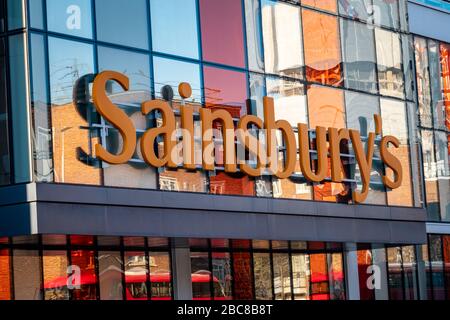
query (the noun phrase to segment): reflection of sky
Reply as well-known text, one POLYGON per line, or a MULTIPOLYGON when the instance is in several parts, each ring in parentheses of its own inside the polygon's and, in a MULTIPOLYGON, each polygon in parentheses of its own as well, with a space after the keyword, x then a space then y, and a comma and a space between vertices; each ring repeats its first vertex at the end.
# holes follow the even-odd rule
POLYGON ((194 58, 198 58, 197 14, 195 0, 150 0, 151 8, 152 36, 153 40, 153 50, 166 53, 194 58))
POLYGON ((201 102, 201 92, 200 73, 199 66, 196 64, 173 60, 166 59, 159 57, 154 57, 154 65, 155 87, 157 97, 161 96, 160 92, 162 87, 165 85, 171 85, 173 88, 175 96, 179 98, 178 93, 178 85, 182 82, 186 82, 190 83, 193 91, 193 97, 196 102, 201 102))
POLYGON ((47 0, 48 24, 48 30, 82 37, 91 38, 92 36, 91 11, 91 0, 47 0), (81 21, 80 25, 80 29, 69 29, 67 26, 67 20, 71 17, 72 13, 67 13, 68 8, 73 5, 78 6, 80 10, 80 17, 81 21))
MULTIPOLYGON (((148 55, 122 50, 105 47, 98 47, 98 51, 99 71, 110 70, 126 74, 130 80, 130 91, 150 91, 150 78, 149 74, 150 72, 149 59, 148 55)), ((115 85, 114 88, 118 89, 119 85, 115 85)))
POLYGON ((73 86, 76 80, 82 76, 94 72, 93 61, 93 48, 91 45, 62 39, 49 37, 49 66, 52 103, 60 105, 68 103, 72 101, 73 90, 73 86))

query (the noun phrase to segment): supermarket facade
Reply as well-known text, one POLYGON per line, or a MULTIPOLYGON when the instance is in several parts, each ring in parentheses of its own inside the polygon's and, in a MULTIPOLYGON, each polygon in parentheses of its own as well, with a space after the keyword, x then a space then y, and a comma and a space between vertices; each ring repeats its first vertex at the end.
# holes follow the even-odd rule
POLYGON ((429 0, 289 0, 1 0, 0 35, 0 300, 166 300, 170 299, 219 300, 450 300, 450 38, 450 1, 429 0), (238 133, 241 128, 258 146, 253 153, 238 133), (263 150, 276 166, 273 171, 258 152, 263 150))

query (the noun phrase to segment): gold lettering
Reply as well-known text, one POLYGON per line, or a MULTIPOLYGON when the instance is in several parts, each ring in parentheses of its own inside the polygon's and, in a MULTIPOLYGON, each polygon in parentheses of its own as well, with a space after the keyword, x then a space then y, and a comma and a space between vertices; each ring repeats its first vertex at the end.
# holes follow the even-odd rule
POLYGON ((394 172, 395 180, 390 179, 387 175, 383 176, 382 179, 385 186, 391 189, 399 188, 402 184, 403 176, 402 166, 400 160, 393 155, 393 154, 389 152, 389 145, 392 144, 396 148, 400 148, 400 141, 396 138, 392 136, 384 136, 381 142, 380 148, 380 152, 382 160, 386 165, 388 167, 394 172))
POLYGON ((368 138, 367 147, 367 153, 364 152, 364 147, 362 142, 361 137, 359 132, 355 130, 350 130, 350 136, 360 171, 363 186, 360 192, 356 190, 353 191, 353 198, 356 203, 363 203, 366 199, 369 191, 371 172, 372 164, 373 160, 375 137, 375 133, 370 133, 368 138))
POLYGON ((300 164, 302 172, 305 178, 313 182, 322 182, 326 177, 328 166, 328 160, 326 134, 326 129, 322 127, 317 127, 316 135, 317 161, 317 168, 314 173, 311 167, 310 146, 309 132, 308 128, 306 124, 298 124, 299 132, 300 156, 300 164))

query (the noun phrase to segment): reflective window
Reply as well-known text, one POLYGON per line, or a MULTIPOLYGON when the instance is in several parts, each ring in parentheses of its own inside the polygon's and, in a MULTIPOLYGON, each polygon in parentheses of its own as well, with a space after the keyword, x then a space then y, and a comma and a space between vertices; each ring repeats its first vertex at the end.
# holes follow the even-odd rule
POLYGON ((415 74, 414 63, 415 59, 414 54, 414 43, 412 35, 401 35, 403 56, 403 64, 405 79, 405 83, 406 99, 411 100, 411 101, 416 100, 416 95, 415 74))
POLYGON ((440 221, 439 194, 437 180, 437 171, 435 149, 435 143, 433 131, 429 130, 421 130, 422 155, 423 167, 423 172, 425 181, 426 201, 426 206, 428 213, 428 219, 432 221, 440 221))
POLYGON ((192 282, 193 298, 196 299, 208 300, 212 298, 211 287, 211 273, 209 265, 209 254, 206 252, 191 252, 191 262, 192 282))
POLYGON ((9 145, 8 122, 7 99, 7 80, 6 72, 7 58, 5 48, 5 43, 3 37, 0 40, 0 138, 0 185, 5 185, 10 183, 11 176, 10 165, 9 145))
POLYGON ((289 256, 288 254, 279 253, 275 253, 273 256, 274 283, 275 300, 292 300, 291 279, 291 275, 289 256))
POLYGON ((10 254, 8 249, 0 249, 0 300, 12 300, 11 283, 11 272, 10 274, 11 266, 11 259, 10 254))
POLYGON ((431 97, 431 106, 433 118, 433 128, 446 130, 445 121, 445 114, 444 103, 442 95, 441 87, 440 56, 439 44, 435 41, 431 40, 428 40, 428 46, 429 68, 430 75, 431 97))
MULTIPOLYGON (((326 128, 346 128, 344 98, 344 94, 342 90, 335 89, 317 86, 312 86, 307 90, 308 104, 309 124, 310 128, 316 128, 318 125, 326 128)), ((348 203, 351 199, 351 194, 349 186, 343 183, 336 183, 326 182, 326 183, 318 185, 314 187, 314 200, 320 201, 348 203)), ((349 168, 344 167, 344 176, 349 178, 349 168)), ((327 177, 331 177, 331 166, 329 166, 327 177)))
POLYGON ((253 256, 254 281, 255 283, 255 300, 273 300, 272 287, 272 283, 271 262, 269 253, 254 253, 253 256))
POLYGON ((445 132, 439 131, 435 131, 436 162, 437 168, 437 172, 439 192, 440 204, 441 217, 442 221, 450 221, 450 166, 449 162, 450 158, 449 147, 449 135, 445 132))
MULTIPOLYGON (((306 95, 304 87, 302 83, 296 81, 284 80, 277 78, 267 78, 267 95, 274 99, 275 115, 275 120, 287 120, 293 127, 297 127, 299 123, 308 124, 308 119, 306 101, 306 95)), ((277 198, 289 198, 311 200, 311 187, 302 181, 300 177, 294 178, 300 175, 301 171, 299 162, 297 162, 295 171, 298 174, 293 177, 281 180, 273 178, 273 195, 277 198)), ((284 164, 284 153, 279 153, 279 161, 284 164)), ((283 143, 280 135, 278 135, 278 145, 282 146, 283 143)))
POLYGON ((431 276, 433 288, 433 300, 445 300, 446 295, 445 294, 444 271, 443 255, 442 248, 442 237, 438 235, 429 235, 429 248, 430 254, 431 272, 432 270, 431 276))
POLYGON ((25 23, 24 18, 25 17, 24 10, 24 1, 20 0, 21 1, 15 0, 6 0, 7 17, 8 25, 8 30, 20 29, 21 28, 25 27, 25 23))
POLYGON ((420 121, 421 125, 431 128, 433 119, 432 115, 431 104, 431 91, 430 76, 428 70, 429 64, 428 60, 427 41, 423 38, 415 37, 415 55, 418 98, 419 113, 420 121))
MULTIPOLYGON (((140 103, 149 100, 151 96, 150 90, 151 84, 149 58, 147 55, 123 50, 114 49, 106 47, 98 47, 99 71, 112 70, 126 74, 130 80, 130 86, 129 91, 125 92, 118 84, 114 83, 109 89, 110 99, 122 108, 132 120, 138 132, 138 144, 143 133, 149 126, 149 120, 142 115, 140 103)), ((147 188, 155 188, 156 184, 155 170, 142 161, 143 159, 139 148, 133 158, 133 162, 128 164, 109 166, 105 167, 103 171, 104 175, 104 184, 108 186, 147 188)), ((109 128, 105 141, 107 149, 114 154, 120 149, 123 142, 121 136, 116 129, 109 128)))
POLYGON ((229 65, 239 67, 245 67, 243 20, 242 7, 241 0, 229 0, 225 1, 219 0, 200 0, 200 10, 202 37, 203 59, 207 61, 229 65))
MULTIPOLYGON (((44 300, 69 300, 69 289, 68 266, 67 251, 43 251, 43 262, 44 300)), ((73 285, 77 285, 76 283, 73 285)))
POLYGON ((358 266, 359 285, 360 291, 360 300, 375 300, 375 290, 368 287, 367 284, 371 273, 369 269, 373 264, 372 251, 369 245, 358 244, 357 256, 358 266))
POLYGON ((144 49, 148 49, 148 22, 147 5, 146 0, 137 0, 129 1, 125 6, 123 0, 95 0, 97 27, 97 36, 98 40, 122 45, 144 49), (122 20, 125 23, 117 23, 122 20))
POLYGON ((98 259, 99 276, 100 296, 100 300, 123 300, 123 296, 122 273, 123 263, 122 258, 120 252, 114 251, 99 251, 97 259, 98 259))
POLYGON ((341 253, 327 253, 328 264, 328 268, 330 291, 330 300, 346 300, 344 272, 343 258, 341 253))
POLYGON ((311 275, 309 263, 309 256, 306 254, 301 254, 293 253, 291 257, 292 263, 293 290, 294 300, 309 300, 311 296, 310 287, 310 281, 311 275))
MULTIPOLYGON (((404 102, 386 99, 381 99, 381 111, 383 123, 383 135, 386 136, 390 135, 396 137, 401 143, 400 148, 390 147, 389 152, 393 154, 402 163, 403 173, 403 181, 401 187, 394 190, 391 190, 387 193, 389 205, 408 206, 413 206, 413 200, 411 180, 411 167, 407 119, 406 111, 404 102)), ((386 168, 386 174, 390 179, 395 180, 391 168, 386 168)))
POLYGON ((389 298, 391 300, 404 300, 404 290, 402 272, 402 251, 401 247, 392 247, 387 249, 388 274, 389 298))
POLYGON ((373 30, 365 25, 360 23, 342 19, 341 22, 341 32, 343 47, 345 86, 349 88, 363 91, 377 93, 377 88, 376 62, 376 57, 374 45, 374 35, 373 30))
POLYGON ((212 252, 213 284, 214 299, 218 300, 227 300, 232 299, 232 285, 231 262, 231 257, 230 253, 222 252, 212 252))
POLYGON ((306 76, 308 81, 316 82, 329 85, 342 85, 341 70, 341 56, 338 21, 336 17, 309 10, 302 9, 303 26, 306 76))
POLYGON ((450 44, 441 43, 440 47, 441 59, 441 68, 442 88, 445 108, 446 120, 445 126, 450 132, 450 44))
POLYGON ((162 52, 182 56, 193 58, 199 58, 198 48, 197 12, 195 0, 151 0, 150 5, 152 31, 153 51, 162 52))
POLYGON ((378 67, 378 73, 380 92, 383 95, 391 96, 400 98, 404 98, 404 89, 402 65, 402 59, 400 37, 398 34, 388 31, 379 29, 375 29, 376 46, 378 67))
POLYGON ((263 30, 264 46, 264 55, 266 72, 296 78, 303 78, 303 57, 300 8, 289 4, 267 0, 262 0, 262 7, 263 30))
POLYGON ((321 253, 319 254, 311 254, 310 257, 311 279, 311 300, 330 300, 330 293, 328 273, 327 262, 327 255, 321 253))
POLYGON ((304 5, 310 6, 319 9, 333 12, 337 12, 337 5, 336 0, 324 0, 326 1, 320 0, 301 0, 301 3, 304 5))
POLYGON ((99 142, 98 133, 81 128, 89 125, 91 114, 83 105, 73 105, 73 87, 82 76, 93 73, 94 69, 93 54, 93 47, 87 44, 49 37, 49 69, 51 92, 51 110, 50 114, 53 131, 53 142, 54 176, 55 182, 64 183, 76 183, 100 185, 101 181, 101 173, 99 169, 94 167, 92 158, 88 156, 93 154, 91 142, 95 144, 99 142), (86 157, 80 156, 78 151, 83 151, 86 157))
POLYGON ((375 24, 397 29, 399 28, 399 10, 398 1, 386 0, 373 0, 374 19, 375 24))
POLYGON ((97 300, 97 280, 95 268, 95 258, 94 251, 90 250, 77 250, 75 251, 71 251, 71 265, 76 267, 80 271, 79 286, 74 286, 74 288, 71 292, 71 296, 72 300, 97 300))
POLYGON ((419 287, 417 273, 417 267, 415 247, 413 246, 406 246, 402 248, 403 268, 403 272, 405 292, 405 300, 419 300, 418 293, 419 287))
POLYGON ((92 38, 92 17, 91 0, 47 0, 47 20, 48 30, 51 31, 86 38, 92 38))
POLYGON ((30 23, 30 27, 40 29, 44 29, 44 22, 43 1, 45 0, 30 0, 28 1, 29 5, 28 11, 30 23))
POLYGON ((245 0, 245 8, 246 30, 247 45, 248 63, 248 68, 253 71, 265 72, 264 71, 263 46, 261 32, 262 25, 261 20, 260 4, 259 0, 245 0))
POLYGON ((53 165, 53 161, 51 151, 51 140, 52 136, 51 125, 49 114, 49 100, 47 88, 47 75, 46 60, 45 39, 43 35, 31 33, 30 40, 32 67, 32 82, 31 91, 33 115, 34 124, 32 133, 34 141, 35 155, 34 173, 35 179, 39 182, 54 182, 53 165))
POLYGON ((150 252, 149 255, 150 279, 151 293, 151 300, 168 300, 172 299, 172 280, 171 265, 170 254, 167 252, 150 252))
POLYGON ((234 299, 239 300, 250 300, 254 299, 253 294, 253 281, 251 264, 251 260, 252 256, 249 252, 234 252, 233 255, 234 284, 234 299))
POLYGON ((445 281, 446 285, 447 295, 446 300, 450 299, 450 235, 446 235, 442 237, 443 247, 444 271, 445 269, 445 281))
POLYGON ((26 250, 14 250, 12 263, 13 267, 14 287, 14 300, 42 300, 41 289, 42 283, 41 276, 40 257, 38 251, 26 250))
POLYGON ((341 14, 358 20, 367 21, 370 15, 371 4, 371 0, 338 0, 339 8, 339 13, 341 14))
POLYGON ((92 246, 94 243, 94 237, 92 236, 77 235, 73 235, 71 236, 70 237, 70 244, 74 246, 92 246))
POLYGON ((126 251, 124 254, 125 277, 126 291, 126 300, 147 300, 149 296, 149 291, 148 284, 149 280, 148 273, 148 263, 146 253, 142 251, 126 251))
MULTIPOLYGON (((368 137, 370 132, 375 132, 374 114, 380 115, 379 97, 355 92, 346 91, 345 93, 347 126, 350 129, 358 130, 361 134, 362 137, 368 137)), ((385 188, 382 182, 382 176, 384 173, 384 165, 381 160, 379 152, 379 147, 375 145, 375 154, 372 166, 371 181, 369 188, 369 193, 365 203, 372 204, 386 205, 386 197, 385 188)), ((355 176, 359 188, 362 187, 361 174, 359 168, 356 164, 352 164, 351 169, 355 173, 350 176, 355 176)))

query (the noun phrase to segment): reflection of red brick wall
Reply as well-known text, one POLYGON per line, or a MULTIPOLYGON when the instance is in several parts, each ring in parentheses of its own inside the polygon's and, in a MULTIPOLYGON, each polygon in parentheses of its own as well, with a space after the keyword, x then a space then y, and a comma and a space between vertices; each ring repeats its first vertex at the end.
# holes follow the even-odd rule
POLYGON ((250 253, 246 252, 242 252, 233 254, 234 280, 234 298, 238 300, 249 300, 253 299, 253 281, 251 271, 250 258, 250 253))
POLYGON ((80 126, 87 126, 87 122, 79 115, 72 103, 59 106, 52 106, 51 113, 52 117, 53 137, 53 152, 54 162, 55 182, 88 184, 99 185, 101 182, 101 171, 91 166, 86 165, 77 158, 77 148, 81 147, 86 153, 89 153, 89 137, 88 130, 80 129, 80 126), (64 168, 64 174, 62 171, 64 168))
POLYGON ((0 300, 11 300, 10 283, 10 261, 9 254, 8 250, 0 250, 0 300))
MULTIPOLYGON (((411 180, 411 172, 410 159, 409 148, 403 144, 400 148, 390 148, 390 152, 399 159, 402 164, 403 168, 403 180, 402 184, 398 189, 392 190, 388 192, 388 205, 413 206, 413 200, 411 180)), ((391 177, 393 171, 387 168, 387 175, 391 177)))

